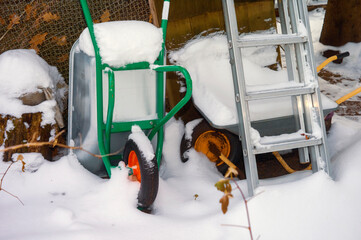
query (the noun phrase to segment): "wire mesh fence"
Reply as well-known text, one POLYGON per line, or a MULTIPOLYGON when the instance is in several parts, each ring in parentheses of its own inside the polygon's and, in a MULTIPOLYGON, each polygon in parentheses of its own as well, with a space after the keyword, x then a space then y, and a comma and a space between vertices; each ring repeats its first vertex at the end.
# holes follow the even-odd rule
MULTIPOLYGON (((68 83, 69 53, 72 45, 86 26, 83 16, 79 0, 0 0, 0 53, 12 49, 35 49, 40 56, 46 60, 49 64, 57 67, 68 83)), ((148 0, 88 0, 89 6, 94 22, 102 22, 120 20, 134 20, 149 21, 150 17, 150 12, 148 0)))

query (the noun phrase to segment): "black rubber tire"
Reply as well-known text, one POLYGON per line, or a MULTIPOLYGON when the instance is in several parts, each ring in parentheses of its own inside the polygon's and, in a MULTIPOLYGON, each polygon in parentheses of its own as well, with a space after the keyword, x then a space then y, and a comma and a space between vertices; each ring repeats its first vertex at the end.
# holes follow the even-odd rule
POLYGON ((134 141, 130 139, 127 142, 125 146, 123 158, 126 166, 128 165, 128 160, 130 152, 134 151, 138 159, 141 176, 140 189, 138 195, 138 207, 141 211, 149 213, 151 208, 151 206, 156 198, 158 192, 159 180, 159 174, 157 161, 155 156, 150 163, 147 162, 138 146, 134 141))
MULTIPOLYGON (((188 161, 188 158, 186 152, 192 148, 194 148, 195 143, 198 137, 203 133, 209 131, 214 131, 217 133, 222 133, 228 140, 230 144, 230 152, 228 156, 224 156, 226 157, 239 168, 240 172, 239 178, 244 179, 245 177, 245 171, 243 159, 242 147, 241 143, 238 138, 238 136, 226 130, 213 128, 213 127, 209 125, 207 121, 204 118, 198 125, 194 127, 191 140, 186 140, 184 134, 181 141, 180 150, 181 158, 182 162, 188 161)), ((224 164, 217 166, 218 171, 225 175, 228 169, 228 165, 224 164)))

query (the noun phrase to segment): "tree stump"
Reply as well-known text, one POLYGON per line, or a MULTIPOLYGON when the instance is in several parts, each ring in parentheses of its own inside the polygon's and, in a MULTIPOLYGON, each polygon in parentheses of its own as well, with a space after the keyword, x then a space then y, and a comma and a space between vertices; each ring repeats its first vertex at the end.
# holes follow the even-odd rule
MULTIPOLYGON (((12 146, 35 142, 48 142, 52 140, 56 135, 59 131, 59 127, 55 124, 46 124, 42 127, 42 112, 36 113, 28 113, 22 114, 22 118, 18 118, 8 115, 4 116, 0 114, 0 146, 6 148, 12 146)), ((54 156, 57 154, 57 149, 47 145, 36 147, 25 147, 15 150, 4 152, 3 157, 3 161, 11 161, 12 156, 14 153, 18 153, 37 152, 42 154, 46 160, 52 161, 54 156)), ((64 142, 64 137, 60 136, 59 142, 64 142)))
POLYGON ((337 46, 341 46, 349 42, 361 42, 361 7, 360 0, 349 0, 345 1, 341 0, 328 0, 325 18, 320 38, 320 42, 326 45, 337 46))

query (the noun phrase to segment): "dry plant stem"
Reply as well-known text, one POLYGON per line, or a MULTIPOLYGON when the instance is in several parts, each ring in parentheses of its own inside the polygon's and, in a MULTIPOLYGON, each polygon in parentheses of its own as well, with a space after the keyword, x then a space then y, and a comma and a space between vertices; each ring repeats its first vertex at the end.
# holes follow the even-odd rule
POLYGON ((232 180, 235 184, 237 188, 240 192, 245 203, 246 212, 247 216, 248 223, 248 227, 247 227, 250 233, 250 236, 251 240, 253 240, 253 237, 251 225, 250 216, 248 206, 248 200, 246 199, 244 194, 242 190, 234 179, 232 177, 232 180))
POLYGON ((8 167, 2 177, 0 183, 0 191, 3 191, 17 199, 18 199, 19 203, 20 202, 23 206, 24 204, 20 199, 19 197, 9 192, 2 188, 3 180, 5 176, 11 167, 15 162, 12 162, 8 167))
POLYGON ((56 146, 58 147, 70 149, 75 150, 80 150, 85 152, 95 157, 100 159, 103 157, 116 155, 120 153, 122 151, 120 150, 116 152, 104 155, 100 155, 94 154, 87 150, 79 146, 80 147, 73 147, 63 144, 57 143, 53 141, 50 142, 43 142, 29 143, 18 145, 13 146, 2 149, 0 149, 0 152, 4 152, 12 150, 14 150, 26 147, 35 147, 46 146, 46 145, 54 147, 56 146))
POLYGON ((249 227, 247 226, 238 225, 232 224, 221 224, 221 226, 235 227, 244 228, 249 230, 249 227))
MULTIPOLYGON (((8 29, 0 38, 0 41, 2 41, 2 40, 12 28, 8 29)), ((24 10, 19 17, 20 18, 27 12, 24 10)), ((32 0, 29 4, 31 5, 35 0, 32 0)), ((13 25, 12 23, 12 25, 11 28, 13 25)))
POLYGON ((50 146, 55 147, 55 146, 59 147, 64 148, 75 150, 80 150, 85 152, 95 157, 100 159, 103 157, 116 155, 120 153, 122 151, 120 150, 116 152, 104 155, 100 155, 94 154, 87 150, 79 146, 80 147, 73 147, 63 144, 57 142, 57 138, 66 131, 63 130, 56 135, 52 141, 48 142, 34 142, 18 145, 13 146, 2 149, 0 149, 0 152, 4 152, 12 150, 15 150, 26 147, 31 147, 50 146))
MULTIPOLYGON (((58 137, 65 132, 64 130, 60 132, 54 137, 54 140, 47 142, 32 142, 24 144, 18 145, 13 146, 2 149, 0 149, 0 152, 4 152, 12 150, 21 149, 19 148, 30 147, 49 146, 56 147, 54 146, 76 150, 80 150, 85 152, 97 158, 101 159, 102 157, 115 155, 121 152, 121 150, 120 150, 116 152, 105 155, 100 155, 94 154, 85 149, 81 147, 73 147, 63 144, 56 142, 58 141, 58 137)), ((10 164, 4 173, 0 181, 0 191, 3 191, 17 199, 18 199, 21 204, 24 205, 24 204, 20 199, 20 198, 2 188, 3 179, 13 164, 18 161, 12 162, 10 164)))

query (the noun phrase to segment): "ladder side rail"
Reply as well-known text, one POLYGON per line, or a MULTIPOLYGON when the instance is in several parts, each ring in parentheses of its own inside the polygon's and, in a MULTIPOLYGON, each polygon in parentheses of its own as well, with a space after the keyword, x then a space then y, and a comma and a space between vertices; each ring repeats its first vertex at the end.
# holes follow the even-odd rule
MULTIPOLYGON (((308 43, 307 42, 304 44, 295 44, 296 58, 296 64, 298 68, 299 81, 305 83, 309 83, 307 78, 305 76, 304 72, 299 69, 304 69, 306 66, 305 50, 304 45, 308 43)), ((298 34, 300 33, 299 24, 300 17, 299 13, 297 9, 297 3, 293 0, 289 0, 289 6, 290 16, 291 22, 292 32, 298 34)), ((310 39, 308 39, 309 43, 310 39)))
MULTIPOLYGON (((300 81, 296 78, 297 72, 295 64, 293 63, 296 58, 294 50, 294 46, 290 45, 284 45, 284 47, 288 77, 289 80, 300 81)), ((292 30, 290 24, 290 17, 288 13, 288 2, 283 0, 278 0, 278 6, 282 32, 284 34, 292 34, 292 30)), ((296 128, 304 130, 303 121, 304 123, 303 116, 303 108, 300 112, 300 97, 292 97, 292 106, 295 117, 296 128)), ((307 153, 303 153, 304 150, 300 152, 300 159, 304 159, 307 153)))
MULTIPOLYGON (((310 37, 310 33, 308 33, 309 41, 304 44, 295 44, 296 55, 297 65, 299 69, 303 69, 303 71, 299 71, 299 76, 301 80, 307 84, 314 82, 313 76, 310 77, 305 75, 305 70, 311 67, 312 63, 306 61, 311 59, 307 58, 310 53, 306 50, 308 42, 312 41, 310 37)), ((312 108, 314 107, 314 103, 313 98, 309 95, 302 96, 302 101, 304 106, 305 112, 305 128, 307 133, 313 133, 312 118, 312 108)), ((304 3, 297 2, 294 0, 290 0, 290 7, 292 27, 294 33, 299 33, 300 30, 298 25, 300 21, 304 24, 305 19, 300 17, 300 8, 304 3)), ((309 155, 311 160, 313 172, 317 172, 319 167, 318 161, 319 153, 317 146, 309 147, 309 155)), ((305 161, 308 160, 306 155, 305 161)))
MULTIPOLYGON (((307 84, 311 83, 317 85, 316 79, 312 68, 314 68, 313 55, 313 51, 309 50, 312 43, 311 33, 308 28, 307 33, 309 37, 309 41, 303 44, 295 44, 296 48, 297 64, 299 68, 304 70, 309 69, 312 75, 310 76, 305 75, 305 71, 299 71, 300 77, 307 84)), ((318 116, 321 114, 321 110, 319 107, 319 90, 317 86, 315 94, 309 95, 303 95, 304 104, 308 107, 305 108, 306 129, 308 133, 313 133, 314 129, 313 128, 314 121, 319 124, 321 129, 324 128, 323 123, 318 116), (317 121, 313 118, 316 113, 318 119, 317 121), (317 109, 317 113, 313 112, 317 109)), ((299 23, 301 22, 306 29, 306 21, 309 28, 308 18, 304 15, 303 8, 305 6, 303 1, 300 2, 295 0, 290 0, 290 9, 292 21, 291 20, 294 33, 299 33, 300 29, 299 23)), ((322 145, 318 146, 309 147, 311 160, 314 172, 318 171, 321 167, 320 163, 320 158, 324 160, 327 154, 324 150, 322 145)), ((323 143, 325 143, 325 139, 326 135, 322 134, 323 143)), ((327 169, 328 164, 325 164, 327 169)))
POLYGON ((246 95, 246 89, 241 52, 239 48, 235 46, 238 38, 238 29, 235 8, 233 0, 222 0, 222 3, 225 21, 230 58, 234 87, 238 118, 238 123, 239 135, 243 149, 243 154, 246 173, 249 196, 254 196, 254 190, 259 184, 257 168, 255 156, 252 152, 253 147, 252 146, 250 136, 251 125, 250 123, 248 103, 245 99, 246 95))
MULTIPOLYGON (((326 138, 327 140, 327 136, 325 128, 324 117, 322 109, 321 100, 321 95, 319 87, 317 87, 315 94, 312 95, 312 98, 318 111, 317 112, 319 119, 320 127, 322 132, 323 140, 323 145, 319 146, 320 150, 321 157, 325 163, 324 166, 317 166, 322 168, 327 174, 330 174, 330 162, 328 148, 326 138)), ((314 56, 314 52, 309 20, 308 14, 308 10, 306 4, 301 0, 297 0, 298 4, 300 5, 299 9, 301 18, 305 25, 306 29, 308 33, 309 39, 308 43, 306 45, 306 51, 308 52, 307 56, 309 59, 310 65, 314 78, 315 84, 319 85, 318 82, 318 78, 314 56)))
MULTIPOLYGON (((298 104, 299 105, 298 110, 298 114, 300 122, 300 130, 307 132, 312 132, 311 114, 305 109, 309 109, 304 105, 308 105, 311 103, 311 99, 306 95, 297 98, 298 104)), ((306 68, 306 62, 304 44, 295 44, 294 47, 296 55, 296 65, 298 69, 298 75, 299 81, 305 84, 309 83, 307 79, 303 70, 301 70, 306 68)), ((298 23, 299 25, 299 12, 295 0, 289 0, 290 23, 291 25, 292 33, 300 34, 298 23)), ((300 162, 305 163, 310 162, 309 156, 309 152, 307 148, 303 148, 303 149, 299 151, 300 157, 300 162)), ((313 155, 311 152, 311 156, 313 155)))
MULTIPOLYGON (((281 30, 282 34, 290 34, 292 33, 289 25, 289 21, 290 21, 287 9, 287 0, 285 3, 284 0, 278 0, 279 12, 280 19, 281 25, 281 30)), ((286 64, 287 68, 288 78, 289 79, 295 80, 295 74, 296 70, 295 65, 294 65, 292 60, 296 58, 295 57, 294 53, 291 49, 292 45, 290 45, 286 44, 285 46, 284 44, 284 48, 286 59, 286 64)))

